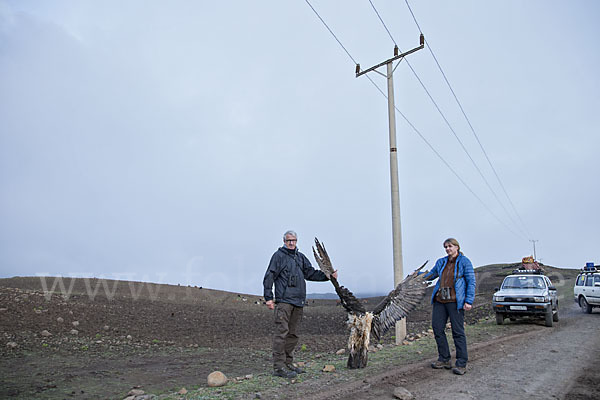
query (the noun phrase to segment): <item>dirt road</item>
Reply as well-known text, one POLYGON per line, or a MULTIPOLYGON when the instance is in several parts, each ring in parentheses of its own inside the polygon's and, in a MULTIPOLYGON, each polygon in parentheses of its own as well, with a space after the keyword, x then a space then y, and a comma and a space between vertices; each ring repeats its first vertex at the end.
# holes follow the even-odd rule
MULTIPOLYGON (((552 328, 539 326, 527 333, 505 337, 470 349, 468 371, 464 376, 457 376, 446 370, 432 370, 428 362, 410 365, 349 385, 334 388, 312 399, 394 399, 393 390, 398 386, 402 386, 412 393, 416 399, 499 399, 503 400, 539 398, 550 399, 600 399, 600 334, 600 313, 584 314, 573 304, 566 304, 561 311, 561 321, 552 328)), ((509 330, 514 323, 509 323, 502 327, 509 330)))

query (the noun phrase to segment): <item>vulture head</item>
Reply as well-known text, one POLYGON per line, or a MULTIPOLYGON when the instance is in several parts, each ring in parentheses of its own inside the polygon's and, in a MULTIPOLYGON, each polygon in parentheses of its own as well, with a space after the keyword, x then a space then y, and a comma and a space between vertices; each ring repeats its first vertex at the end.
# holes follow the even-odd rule
POLYGON ((320 268, 331 281, 340 299, 342 306, 348 311, 348 323, 351 332, 348 342, 349 353, 348 368, 354 369, 366 367, 368 359, 368 348, 371 340, 378 341, 399 320, 408 316, 423 299, 428 283, 424 278, 426 274, 420 272, 427 262, 408 276, 400 283, 370 312, 366 310, 361 302, 354 296, 352 292, 338 283, 337 279, 333 277, 334 269, 324 245, 315 238, 315 245, 313 249, 313 253, 320 268))

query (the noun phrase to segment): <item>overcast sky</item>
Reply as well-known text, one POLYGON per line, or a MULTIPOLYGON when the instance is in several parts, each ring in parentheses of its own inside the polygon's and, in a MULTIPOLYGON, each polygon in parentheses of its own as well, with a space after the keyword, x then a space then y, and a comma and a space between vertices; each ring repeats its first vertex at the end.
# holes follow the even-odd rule
MULTIPOLYGON (((366 77, 354 77, 355 64, 304 1, 59 1, 0 0, 0 272, 1 277, 45 275, 88 276, 191 285, 261 295, 263 275, 272 254, 282 243, 282 233, 291 228, 299 233, 299 248, 314 262, 310 249, 315 235, 325 243, 343 284, 355 292, 389 291, 393 285, 387 100, 366 77)), ((597 159, 600 148, 600 3, 594 0, 472 1, 411 1, 412 10, 514 205, 515 214, 427 47, 406 58, 493 189, 494 196, 404 60, 394 73, 396 106, 468 186, 469 190, 398 113, 397 120, 404 272, 445 255, 441 242, 454 236, 475 266, 516 261, 534 252, 530 239, 536 239, 537 258, 545 264, 576 269, 591 261, 600 263, 600 164, 597 159)), ((394 44, 368 1, 310 1, 363 70, 393 56, 394 44)), ((420 33, 404 1, 372 1, 402 51, 418 46, 420 33)), ((329 283, 310 283, 309 292, 333 291, 329 283)), ((385 91, 385 78, 371 72, 372 80, 385 91)))

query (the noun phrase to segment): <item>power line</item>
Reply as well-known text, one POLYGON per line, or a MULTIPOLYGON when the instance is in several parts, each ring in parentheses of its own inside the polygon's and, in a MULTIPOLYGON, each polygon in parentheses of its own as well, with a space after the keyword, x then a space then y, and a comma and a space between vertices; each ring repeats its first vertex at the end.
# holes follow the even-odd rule
POLYGON ((420 33, 422 33, 422 31, 419 25, 410 5, 407 0, 405 0, 407 6, 410 12, 417 27, 418 28, 420 33))
MULTIPOLYGON (((531 236, 527 227, 517 210, 505 187, 482 144, 474 128, 463 107, 451 85, 437 58, 434 53, 432 48, 427 40, 426 42, 429 50, 444 79, 469 126, 487 161, 491 168, 504 194, 508 200, 511 206, 513 211, 527 232, 528 236, 531 236)), ((420 33, 422 33, 422 30, 409 4, 408 0, 404 0, 420 33)))
POLYGON ((506 213, 510 220, 514 223, 517 228, 521 229, 517 223, 513 220, 510 214, 498 196, 496 192, 492 187, 487 179, 481 170, 452 126, 433 97, 411 65, 407 62, 409 67, 421 85, 442 118, 450 130, 473 165, 491 192, 498 203, 503 209, 506 213))
MULTIPOLYGON (((417 73, 408 60, 405 60, 407 64, 442 118, 456 139, 476 170, 477 170, 480 176, 498 203, 502 208, 510 220, 522 233, 526 234, 519 225, 513 218, 510 213, 506 208, 496 192, 492 187, 487 179, 467 149, 435 100, 417 73)), ((369 1, 373 9, 394 43, 397 46, 396 42, 376 8, 372 1, 370 0, 369 1)), ((409 9, 418 28, 420 28, 412 11, 409 5, 409 9)), ((480 145, 479 139, 476 137, 480 145)))
MULTIPOLYGON (((415 132, 438 157, 477 200, 483 205, 486 210, 512 233, 518 236, 520 236, 501 220, 499 218, 467 184, 433 146, 429 142, 398 108, 394 106, 395 109, 415 132)), ((356 61, 327 24, 308 0, 304 0, 309 6, 318 18, 346 53, 356 66, 356 61)), ((367 75, 368 79, 383 96, 387 99, 387 96, 371 78, 367 75)), ((415 74, 417 73, 413 70, 415 74)))
POLYGON ((308 0, 305 0, 306 2, 313 11, 332 35, 349 57, 354 63, 355 65, 358 64, 356 61, 349 52, 343 45, 341 42, 321 17, 315 9, 308 0))
MULTIPOLYGON (((441 155, 425 137, 421 133, 408 119, 396 106, 395 108, 396 112, 398 112, 407 123, 413 130, 448 168, 466 188, 483 206, 495 219, 503 225, 512 233, 517 236, 521 236, 520 235, 516 233, 503 221, 490 209, 487 205, 470 187, 441 155)), ((367 77, 371 82, 383 96, 387 99, 387 97, 381 88, 367 75, 367 77)), ((522 235, 521 238, 526 239, 522 235)))
POLYGON ((370 3, 373 9, 377 15, 391 39, 394 43, 396 46, 397 44, 392 35, 386 25, 379 13, 375 7, 372 1, 373 0, 369 0, 370 3))

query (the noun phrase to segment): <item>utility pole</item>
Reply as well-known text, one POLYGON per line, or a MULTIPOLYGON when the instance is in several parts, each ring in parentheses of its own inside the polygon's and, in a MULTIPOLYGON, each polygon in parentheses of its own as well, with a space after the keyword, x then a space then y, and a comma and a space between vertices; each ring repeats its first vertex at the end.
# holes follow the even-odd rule
POLYGON ((530 239, 532 240, 528 240, 533 243, 533 250, 534 260, 537 260, 535 244, 535 243, 540 240, 536 240, 530 239))
MULTIPOLYGON (((394 69, 393 62, 397 60, 402 60, 405 56, 424 48, 424 37, 422 33, 420 36, 420 46, 399 55, 399 51, 397 46, 394 47, 394 57, 391 58, 366 70, 361 71, 360 64, 356 64, 356 77, 358 77, 372 71, 373 71, 387 78, 388 102, 389 137, 390 153, 390 168, 392 219, 393 258, 394 270, 394 288, 402 281, 403 277, 402 246, 399 195, 399 187, 396 136, 395 107, 394 98, 393 75, 394 69), (376 70, 385 65, 387 66, 386 75, 376 70)), ((396 344, 400 344, 406 336, 406 319, 404 318, 397 322, 395 328, 396 344)))

